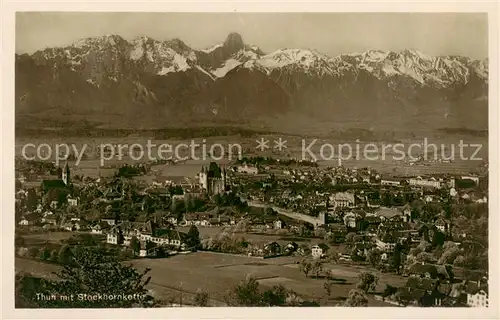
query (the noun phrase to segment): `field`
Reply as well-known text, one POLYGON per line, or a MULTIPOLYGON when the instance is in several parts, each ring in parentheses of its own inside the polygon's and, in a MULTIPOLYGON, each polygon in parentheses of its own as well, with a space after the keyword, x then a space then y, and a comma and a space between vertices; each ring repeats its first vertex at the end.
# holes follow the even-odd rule
POLYGON ((29 244, 34 243, 43 243, 47 242, 54 243, 60 243, 60 241, 68 239, 78 234, 89 234, 84 232, 54 231, 45 231, 42 233, 25 233, 21 234, 25 241, 25 242, 29 244))
MULTIPOLYGON (((131 262, 139 269, 151 268, 150 274, 152 278, 150 288, 156 297, 165 301, 179 301, 184 298, 185 304, 199 288, 208 292, 213 304, 222 305, 224 296, 228 290, 249 276, 255 277, 264 288, 279 284, 295 291, 305 298, 320 300, 328 305, 334 305, 346 297, 349 291, 356 286, 358 274, 366 268, 343 265, 325 265, 325 269, 332 269, 336 278, 345 280, 345 284, 339 283, 334 285, 331 298, 327 299, 323 286, 324 280, 310 277, 306 278, 300 271, 296 262, 297 258, 286 257, 263 259, 227 254, 207 252, 198 252, 161 259, 139 259, 131 262)), ((50 275, 53 271, 57 270, 57 266, 26 259, 16 258, 16 271, 27 271, 39 276, 50 275)), ((370 270, 378 275, 380 279, 377 290, 383 290, 386 283, 398 286, 404 284, 407 279, 395 275, 380 273, 370 270)), ((370 298, 368 303, 373 306, 390 306, 387 304, 370 298)))

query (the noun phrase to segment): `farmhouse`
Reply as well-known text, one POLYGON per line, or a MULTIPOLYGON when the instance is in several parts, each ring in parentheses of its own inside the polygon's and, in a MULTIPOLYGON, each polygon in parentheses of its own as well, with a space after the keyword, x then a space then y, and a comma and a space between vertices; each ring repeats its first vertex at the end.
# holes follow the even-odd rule
POLYGON ((313 257, 314 258, 320 258, 324 256, 328 250, 330 248, 325 244, 321 243, 321 244, 316 245, 311 248, 311 253, 313 257))

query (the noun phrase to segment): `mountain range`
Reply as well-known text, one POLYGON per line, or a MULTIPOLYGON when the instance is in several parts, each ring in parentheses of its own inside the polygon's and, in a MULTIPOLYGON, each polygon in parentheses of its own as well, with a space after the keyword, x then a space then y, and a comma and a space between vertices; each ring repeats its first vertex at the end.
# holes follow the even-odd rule
POLYGON ((245 43, 238 33, 230 33, 224 42, 202 50, 193 49, 180 39, 164 41, 143 37, 128 41, 116 34, 82 39, 65 47, 46 48, 31 54, 16 54, 15 67, 16 120, 18 126, 33 125, 32 119, 86 121, 116 128, 157 128, 177 126, 194 126, 201 123, 253 125, 290 129, 304 127, 327 129, 351 127, 369 129, 412 130, 462 127, 476 129, 486 129, 488 122, 488 60, 477 60, 461 56, 430 56, 416 50, 405 50, 398 52, 374 50, 331 57, 311 49, 285 48, 269 53, 263 52, 258 46, 245 43))

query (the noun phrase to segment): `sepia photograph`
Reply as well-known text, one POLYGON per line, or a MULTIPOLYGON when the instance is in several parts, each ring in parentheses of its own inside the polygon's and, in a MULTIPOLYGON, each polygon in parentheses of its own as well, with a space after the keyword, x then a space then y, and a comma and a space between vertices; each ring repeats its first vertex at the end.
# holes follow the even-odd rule
POLYGON ((489 89, 489 15, 481 12, 81 12, 32 11, 15 13, 14 110, 15 151, 14 275, 15 309, 225 307, 301 307, 490 308, 490 293, 498 284, 490 282, 489 252, 489 161, 489 89))

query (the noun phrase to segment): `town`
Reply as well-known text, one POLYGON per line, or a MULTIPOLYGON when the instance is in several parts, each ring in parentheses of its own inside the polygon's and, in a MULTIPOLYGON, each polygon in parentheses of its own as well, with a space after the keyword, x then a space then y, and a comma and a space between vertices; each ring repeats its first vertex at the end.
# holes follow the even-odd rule
MULTIPOLYGON (((347 168, 340 163, 336 166, 319 166, 313 162, 263 157, 245 157, 227 164, 208 162, 199 166, 198 173, 192 176, 171 176, 153 175, 153 179, 144 179, 160 166, 177 164, 149 163, 121 164, 108 176, 81 176, 71 173, 74 169, 69 160, 59 167, 49 161, 16 159, 16 264, 44 263, 51 267, 63 265, 78 247, 91 247, 154 271, 156 266, 168 268, 169 263, 193 263, 188 268, 204 268, 205 260, 222 266, 230 261, 241 261, 251 275, 256 268, 268 276, 246 279, 264 285, 278 284, 295 292, 304 305, 389 306, 488 307, 488 176, 475 174, 433 174, 418 176, 397 176, 379 172, 371 168, 347 168)), ((179 300, 176 292, 168 305, 229 305, 208 286, 204 291, 176 288, 187 295, 179 300), (186 298, 191 290, 192 301, 186 298)))

